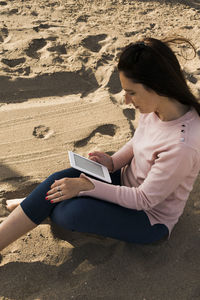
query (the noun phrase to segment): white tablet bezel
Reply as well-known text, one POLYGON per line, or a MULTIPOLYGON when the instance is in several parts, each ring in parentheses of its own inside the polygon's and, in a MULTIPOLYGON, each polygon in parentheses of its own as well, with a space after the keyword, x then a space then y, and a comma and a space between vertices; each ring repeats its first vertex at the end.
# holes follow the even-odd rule
POLYGON ((70 164, 73 168, 78 169, 78 170, 86 173, 109 183, 111 183, 111 180, 109 172, 107 168, 107 167, 104 166, 98 163, 84 157, 78 154, 71 151, 68 151, 69 158, 70 164), (97 174, 87 170, 86 168, 83 168, 77 165, 74 158, 74 155, 76 155, 83 159, 87 161, 87 160, 91 162, 89 163, 93 162, 92 163, 102 167, 102 171, 104 175, 104 177, 101 176, 97 174))

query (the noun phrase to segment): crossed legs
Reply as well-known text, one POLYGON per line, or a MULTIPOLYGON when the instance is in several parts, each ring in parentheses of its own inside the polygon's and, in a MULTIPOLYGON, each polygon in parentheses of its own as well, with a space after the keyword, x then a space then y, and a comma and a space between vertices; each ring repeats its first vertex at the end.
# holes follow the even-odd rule
MULTIPOLYGON (((114 238, 125 241, 135 243, 151 243, 159 240, 168 235, 168 228, 163 224, 159 224, 151 225, 147 216, 144 211, 137 211, 122 207, 115 204, 89 197, 78 197, 52 204, 45 199, 46 193, 54 181, 66 177, 77 177, 81 174, 77 171, 72 169, 68 169, 53 174, 38 186, 29 196, 24 199, 7 200, 7 206, 11 213, 7 218, 0 226, 0 250, 1 250, 20 237, 37 226, 49 216, 53 222, 69 230, 92 233, 114 238)), ((115 172, 112 176, 113 184, 120 185, 120 173, 115 172)))

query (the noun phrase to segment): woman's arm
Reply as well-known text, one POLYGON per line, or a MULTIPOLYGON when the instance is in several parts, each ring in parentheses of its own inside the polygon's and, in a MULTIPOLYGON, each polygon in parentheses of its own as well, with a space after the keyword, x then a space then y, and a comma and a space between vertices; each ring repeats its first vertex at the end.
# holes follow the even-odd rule
POLYGON ((99 163, 107 167, 109 171, 109 172, 113 172, 121 168, 130 163, 133 157, 133 151, 132 140, 131 140, 120 149, 114 155, 110 156, 104 152, 96 151, 89 153, 89 157, 90 159, 99 163))
POLYGON ((194 164, 196 155, 196 151, 194 149, 187 147, 181 147, 177 146, 169 151, 161 153, 156 160, 143 183, 138 187, 117 186, 101 182, 90 178, 83 174, 80 176, 87 178, 93 183, 95 188, 93 190, 85 192, 80 192, 79 196, 87 195, 118 204, 125 207, 138 210, 148 210, 165 200, 171 193, 173 193, 178 186, 183 183, 184 179, 191 174, 194 168, 194 164))
POLYGON ((113 165, 113 172, 120 169, 126 165, 130 163, 134 155, 133 150, 133 138, 120 149, 114 154, 112 155, 113 165))

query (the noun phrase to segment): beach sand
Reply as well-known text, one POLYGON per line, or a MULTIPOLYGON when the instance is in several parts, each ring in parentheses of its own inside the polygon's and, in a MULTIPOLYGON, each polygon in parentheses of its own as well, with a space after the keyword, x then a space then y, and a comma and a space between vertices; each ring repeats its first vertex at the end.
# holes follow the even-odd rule
MULTIPOLYGON (((98 150, 113 154, 132 137, 137 126, 138 112, 131 107, 123 104, 123 93, 121 89, 116 68, 119 52, 127 44, 145 36, 160 38, 174 34, 190 38, 198 50, 195 58, 186 61, 179 55, 181 47, 175 49, 190 86, 196 95, 200 96, 200 4, 199 0, 181 1, 122 1, 107 0, 98 1, 54 0, 10 1, 0 1, 0 222, 9 214, 5 207, 5 200, 24 197, 40 182, 53 172, 69 167, 67 151, 71 150, 87 157, 89 152, 98 150)), ((131 244, 94 235, 64 231, 47 221, 3 250, 0 265, 0 300, 104 299, 165 300, 200 299, 200 177, 198 177, 183 214, 172 233, 170 240, 144 246, 131 244)), ((192 52, 186 48, 187 56, 192 58, 192 52)))

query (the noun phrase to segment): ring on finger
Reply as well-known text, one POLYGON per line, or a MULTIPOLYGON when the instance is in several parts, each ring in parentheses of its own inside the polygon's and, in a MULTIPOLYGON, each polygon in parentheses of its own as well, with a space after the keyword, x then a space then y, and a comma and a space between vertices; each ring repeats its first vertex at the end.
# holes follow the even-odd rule
POLYGON ((59 191, 61 198, 63 195, 62 191, 59 191))
POLYGON ((57 191, 61 191, 61 189, 59 185, 57 188, 57 191))

